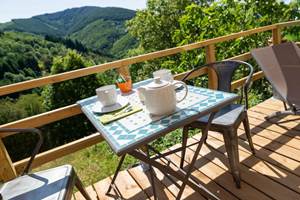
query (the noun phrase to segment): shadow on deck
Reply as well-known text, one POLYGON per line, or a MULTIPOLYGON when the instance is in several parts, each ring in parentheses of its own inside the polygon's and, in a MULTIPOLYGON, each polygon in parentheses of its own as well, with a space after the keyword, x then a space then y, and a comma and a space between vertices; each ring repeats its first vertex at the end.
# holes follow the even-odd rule
MULTIPOLYGON (((242 185, 241 189, 236 188, 231 175, 228 169, 229 165, 226 155, 223 139, 221 134, 213 132, 209 133, 207 144, 203 146, 195 166, 193 174, 212 192, 221 198, 230 200, 239 199, 259 200, 268 199, 276 199, 293 200, 300 199, 300 116, 289 116, 282 119, 273 119, 278 123, 276 124, 265 121, 263 117, 275 111, 283 110, 283 106, 281 102, 273 99, 270 99, 250 109, 248 113, 249 117, 253 141, 255 146, 256 152, 255 157, 251 154, 242 125, 238 131, 239 137, 239 152, 241 165, 242 185)), ((117 189, 124 199, 136 200, 153 199, 152 190, 150 184, 150 178, 137 167, 120 172, 116 182, 117 189)), ((156 183, 159 199, 175 199, 178 188, 158 171, 156 171, 157 176, 156 183)), ((111 180, 111 176, 105 179, 88 187, 87 190, 93 199, 117 199, 117 197, 106 196, 105 193, 111 180)), ((195 192, 187 186, 182 199, 189 200, 196 200, 204 199, 201 195, 195 192)), ((192 147, 187 150, 186 162, 189 162, 193 154, 195 147, 192 147)), ((180 160, 180 153, 169 156, 174 162, 178 164, 180 160)), ((196 135, 188 141, 192 143, 199 139, 201 135, 196 135)), ((73 198, 77 200, 84 198, 77 192, 73 198)))

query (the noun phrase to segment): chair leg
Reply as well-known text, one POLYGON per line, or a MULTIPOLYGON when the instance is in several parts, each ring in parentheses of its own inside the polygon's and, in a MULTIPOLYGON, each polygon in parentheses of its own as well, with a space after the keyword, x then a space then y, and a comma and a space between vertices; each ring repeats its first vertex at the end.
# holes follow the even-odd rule
POLYGON ((230 167, 231 172, 237 188, 240 188, 241 186, 241 181, 239 167, 239 160, 238 147, 238 143, 237 130, 235 129, 233 130, 231 130, 224 133, 223 134, 225 145, 229 161, 230 167))
POLYGON ((189 128, 188 126, 184 126, 183 128, 182 135, 182 145, 183 149, 181 155, 180 168, 183 169, 184 165, 185 157, 186 149, 188 134, 189 128))
POLYGON ((81 181, 77 176, 76 174, 75 176, 75 185, 76 187, 84 197, 86 200, 92 200, 90 196, 88 194, 83 185, 81 181))
POLYGON ((287 111, 288 110, 287 105, 284 101, 282 101, 284 106, 284 109, 287 111))
MULTIPOLYGON (((204 143, 207 144, 207 138, 208 134, 207 134, 204 139, 204 143)), ((202 128, 201 130, 202 134, 204 130, 205 132, 205 128, 202 128)))
POLYGON ((251 134, 249 123, 249 121, 247 113, 245 113, 245 117, 243 121, 244 128, 247 138, 247 139, 249 143, 250 148, 253 154, 255 155, 255 150, 252 139, 251 134))

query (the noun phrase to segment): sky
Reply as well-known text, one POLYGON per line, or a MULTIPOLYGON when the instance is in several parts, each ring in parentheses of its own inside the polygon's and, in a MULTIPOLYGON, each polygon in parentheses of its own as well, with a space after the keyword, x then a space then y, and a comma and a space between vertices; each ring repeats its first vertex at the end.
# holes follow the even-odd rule
POLYGON ((126 8, 134 10, 138 9, 142 9, 146 7, 146 0, 0 0, 0 22, 7 22, 12 19, 21 18, 28 18, 37 15, 46 13, 50 13, 63 10, 69 8, 85 6, 113 7, 119 7, 126 8))

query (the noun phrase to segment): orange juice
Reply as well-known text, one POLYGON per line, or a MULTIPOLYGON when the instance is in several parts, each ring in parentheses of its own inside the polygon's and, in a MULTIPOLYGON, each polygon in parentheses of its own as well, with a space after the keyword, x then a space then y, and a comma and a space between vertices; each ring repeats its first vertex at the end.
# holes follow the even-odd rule
POLYGON ((122 93, 126 93, 131 91, 132 89, 132 81, 131 79, 127 79, 126 82, 118 83, 117 84, 117 85, 121 91, 122 93))

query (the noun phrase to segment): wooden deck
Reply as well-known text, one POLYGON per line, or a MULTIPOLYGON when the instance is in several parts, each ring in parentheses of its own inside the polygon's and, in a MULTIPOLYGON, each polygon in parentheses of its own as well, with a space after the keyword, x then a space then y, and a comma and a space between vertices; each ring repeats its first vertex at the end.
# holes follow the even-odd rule
MULTIPOLYGON (((209 132, 208 145, 204 145, 198 158, 193 175, 197 177, 207 188, 222 199, 234 200, 239 199, 257 200, 272 199, 295 200, 300 198, 300 117, 294 116, 289 116, 283 119, 277 119, 279 124, 270 123, 263 120, 265 116, 275 111, 283 109, 282 103, 276 100, 270 99, 252 108, 248 111, 256 152, 256 156, 251 155, 250 150, 246 141, 244 131, 241 126, 239 130, 239 151, 241 165, 242 183, 242 188, 238 190, 235 186, 228 168, 228 163, 225 151, 223 139, 221 134, 209 132)), ((148 177, 136 167, 127 170, 120 173, 116 183, 118 189, 124 199, 136 200, 153 199, 152 191, 148 177)), ((175 199, 178 189, 157 170, 156 188, 158 189, 159 199, 175 199)), ((116 199, 105 195, 111 176, 86 188, 93 199, 116 199)), ((183 199, 190 200, 200 200, 205 198, 187 187, 185 190, 183 199)), ((194 146, 188 149, 186 162, 188 163, 194 151, 194 146)), ((170 156, 174 162, 179 163, 180 154, 170 156)), ((77 200, 84 199, 78 192, 73 196, 77 200)), ((189 143, 199 139, 200 135, 194 137, 189 139, 189 143)))

